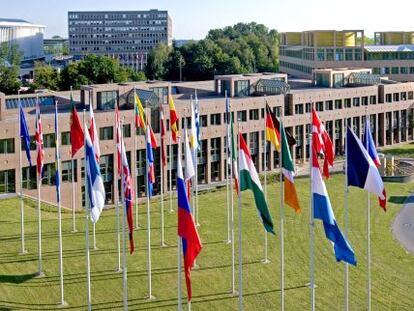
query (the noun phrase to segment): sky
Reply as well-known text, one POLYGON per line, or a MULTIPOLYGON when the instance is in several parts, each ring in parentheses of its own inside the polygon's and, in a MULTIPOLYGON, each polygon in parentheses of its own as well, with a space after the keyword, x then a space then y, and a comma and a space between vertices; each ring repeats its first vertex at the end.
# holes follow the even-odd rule
POLYGON ((320 29, 352 30, 365 30, 366 35, 373 37, 374 31, 384 31, 397 30, 414 31, 414 1, 410 0, 343 0, 339 1, 331 0, 211 0, 204 1, 196 0, 189 1, 178 0, 11 0, 0 0, 0 17, 7 18, 19 18, 47 26, 44 38, 49 38, 56 34, 67 38, 67 11, 102 10, 135 10, 158 9, 168 10, 173 22, 173 39, 201 39, 205 37, 209 29, 220 28, 240 22, 249 22, 253 21, 264 24, 268 27, 280 31, 296 31, 320 29))

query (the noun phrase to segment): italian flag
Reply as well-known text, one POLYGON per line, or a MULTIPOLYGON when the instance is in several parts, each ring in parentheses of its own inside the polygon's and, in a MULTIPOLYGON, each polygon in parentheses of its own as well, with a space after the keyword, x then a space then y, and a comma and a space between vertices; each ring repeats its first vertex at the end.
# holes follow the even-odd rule
POLYGON ((284 178, 284 199, 285 203, 294 209, 296 213, 300 213, 301 210, 300 207, 296 190, 294 182, 294 167, 293 162, 290 151, 285 130, 282 123, 281 127, 282 155, 282 171, 284 178))
POLYGON ((243 191, 249 189, 253 192, 256 207, 259 213, 266 231, 275 234, 273 227, 272 219, 268 209, 263 190, 255 167, 251 157, 250 152, 242 135, 239 133, 239 164, 240 191, 243 191))

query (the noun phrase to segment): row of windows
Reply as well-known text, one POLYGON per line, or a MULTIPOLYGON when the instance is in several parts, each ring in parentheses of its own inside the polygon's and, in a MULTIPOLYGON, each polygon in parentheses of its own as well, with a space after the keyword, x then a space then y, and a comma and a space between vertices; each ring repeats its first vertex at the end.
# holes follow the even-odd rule
POLYGON ((291 63, 283 61, 280 61, 280 65, 281 69, 282 67, 297 71, 303 72, 311 75, 313 68, 308 66, 291 63))
POLYGON ((319 48, 315 49, 309 48, 305 48, 297 50, 292 50, 281 48, 280 53, 281 55, 301 59, 323 61, 358 61, 362 60, 362 49, 358 48, 319 48))
POLYGON ((149 18, 153 19, 160 18, 167 18, 168 14, 166 13, 159 13, 155 14, 151 13, 140 13, 136 14, 126 13, 121 14, 117 13, 118 14, 110 13, 91 14, 85 13, 70 13, 69 16, 69 20, 72 19, 80 19, 89 20, 96 19, 94 20, 109 19, 134 19, 139 18, 137 19, 145 18, 143 19, 149 18))
POLYGON ((376 74, 386 75, 389 74, 414 74, 414 67, 379 67, 381 68, 376 67, 374 68, 373 69, 373 73, 376 74))

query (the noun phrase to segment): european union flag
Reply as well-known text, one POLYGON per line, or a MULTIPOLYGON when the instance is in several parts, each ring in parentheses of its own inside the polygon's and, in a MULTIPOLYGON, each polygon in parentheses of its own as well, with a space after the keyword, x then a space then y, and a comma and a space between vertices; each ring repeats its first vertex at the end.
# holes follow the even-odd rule
POLYGON ((20 125, 20 136, 22 141, 25 148, 27 158, 30 165, 31 166, 32 166, 30 152, 30 137, 28 128, 26 120, 23 109, 19 100, 20 125))

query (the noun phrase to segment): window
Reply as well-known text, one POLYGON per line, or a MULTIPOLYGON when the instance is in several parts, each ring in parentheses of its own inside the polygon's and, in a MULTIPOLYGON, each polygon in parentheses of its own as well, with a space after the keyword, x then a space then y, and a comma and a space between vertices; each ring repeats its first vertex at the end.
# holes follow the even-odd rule
POLYGON ((399 100, 399 95, 401 94, 397 93, 394 93, 393 96, 393 100, 394 102, 398 102, 399 100))
POLYGON ((391 103, 392 101, 392 94, 386 94, 386 103, 391 103))
POLYGON ((337 99, 336 101, 335 99, 335 110, 338 109, 342 109, 342 101, 341 99, 337 99))
POLYGON ((358 61, 362 60, 362 49, 355 49, 355 60, 358 61))
POLYGON ((219 162, 220 160, 220 153, 222 149, 221 146, 221 139, 219 138, 214 138, 210 140, 211 148, 211 162, 219 162))
MULTIPOLYGON (((61 174, 62 182, 72 182, 72 161, 62 161, 61 170, 61 174)), ((74 171, 74 175, 75 183, 77 180, 77 160, 73 160, 74 166, 73 164, 74 171)))
POLYGON ((7 154, 14 153, 15 151, 14 143, 14 139, 13 138, 10 138, 6 139, 1 139, 0 142, 0 154, 7 154))
POLYGON ((353 59, 353 49, 347 48, 345 51, 345 60, 348 61, 352 61, 353 59))
POLYGON ((327 61, 333 61, 334 59, 334 50, 331 48, 329 48, 325 51, 327 51, 326 58, 327 61))
POLYGON ((310 113, 311 112, 311 108, 312 104, 310 103, 306 103, 305 110, 306 113, 310 113))
POLYGON ((335 59, 337 61, 343 61, 344 59, 344 50, 340 48, 338 48, 337 50, 336 48, 335 59))
MULTIPOLYGON (((227 120, 227 113, 226 112, 224 113, 223 114, 224 123, 227 124, 228 123, 227 120)), ((234 120, 234 112, 231 112, 231 120, 235 121, 234 120)))
POLYGON ((281 107, 274 107, 273 110, 273 114, 274 112, 275 116, 280 117, 280 115, 281 107))
POLYGON ((317 60, 319 61, 323 61, 325 60, 324 49, 318 49, 317 52, 317 60))
POLYGON ((111 110, 115 109, 115 105, 117 101, 117 92, 115 91, 107 91, 105 92, 98 92, 97 95, 97 109, 102 110, 111 110))
POLYGON ((99 128, 99 136, 100 140, 113 140, 113 127, 101 127, 103 128, 99 128))
POLYGON ((399 67, 392 67, 391 69, 391 73, 394 74, 399 74, 399 67))
POLYGON ((376 103, 376 96, 370 96, 370 103, 371 105, 375 105, 376 103))
POLYGON ((259 132, 251 132, 249 136, 249 148, 251 152, 251 155, 257 155, 259 152, 259 132))
POLYGON ((235 96, 238 97, 242 97, 249 96, 250 81, 248 80, 238 80, 240 81, 235 81, 235 96))
POLYGON ((347 108, 351 108, 352 104, 351 106, 351 98, 346 98, 345 101, 345 107, 347 108))
POLYGON ((200 121, 200 127, 207 127, 207 115, 202 115, 199 117, 200 121))
POLYGON ((365 96, 361 98, 362 100, 362 106, 367 106, 368 104, 368 98, 369 97, 365 96))
POLYGON ((407 67, 400 67, 400 73, 403 74, 408 74, 409 68, 407 67))
POLYGON ((249 120, 259 120, 259 109, 251 109, 249 112, 249 120))
POLYGON ((305 105, 301 104, 296 104, 295 107, 295 114, 302 114, 304 113, 303 106, 305 105))
POLYGON ((237 117, 238 121, 245 122, 247 121, 247 111, 245 110, 241 111, 238 111, 237 113, 237 117))
POLYGON ((25 189, 36 189, 37 187, 37 175, 36 166, 31 166, 33 167, 26 167, 22 168, 22 187, 25 189))
POLYGON ((50 134, 45 134, 43 135, 44 147, 47 148, 54 148, 56 147, 55 134, 56 133, 48 133, 50 134))
POLYGON ((210 125, 220 125, 221 123, 221 114, 211 114, 210 117, 210 125))
POLYGON ((359 107, 360 105, 360 98, 359 97, 355 97, 354 99, 353 97, 353 106, 355 107, 359 107))
POLYGON ((15 171, 13 168, 12 170, 8 170, 0 171, 0 193, 14 193, 15 191, 15 171))
POLYGON ((55 177, 56 170, 55 169, 55 163, 48 163, 44 165, 43 172, 42 184, 45 185, 54 185, 56 180, 55 177))
POLYGON ((123 127, 123 136, 124 138, 128 138, 131 137, 131 125, 129 124, 124 124, 123 127))
POLYGON ((401 92, 400 97, 402 101, 408 100, 407 99, 407 93, 405 92, 401 92))
POLYGON ((333 101, 331 100, 327 101, 326 101, 325 105, 325 109, 328 110, 333 110, 333 101))
MULTIPOLYGON (((35 137, 34 136, 30 136, 30 150, 34 150, 38 149, 36 148, 36 144, 35 137)), ((24 151, 25 149, 25 147, 23 141, 21 143, 21 150, 24 151)))
POLYGON ((61 145, 63 146, 72 144, 70 142, 70 132, 62 132, 61 135, 61 145))
POLYGON ((316 102, 316 111, 324 111, 324 103, 322 102, 316 102))

